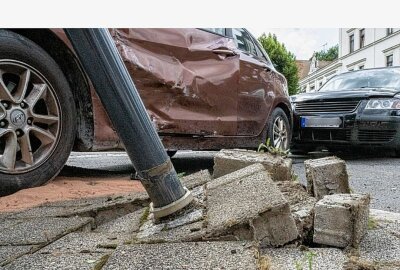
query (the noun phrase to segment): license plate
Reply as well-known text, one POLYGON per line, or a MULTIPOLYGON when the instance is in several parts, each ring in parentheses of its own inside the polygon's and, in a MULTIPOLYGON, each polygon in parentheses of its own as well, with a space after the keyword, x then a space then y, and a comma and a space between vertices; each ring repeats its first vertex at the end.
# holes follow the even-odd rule
POLYGON ((340 126, 342 122, 340 118, 338 117, 300 117, 300 123, 302 128, 309 127, 323 128, 327 128, 340 127, 340 126))

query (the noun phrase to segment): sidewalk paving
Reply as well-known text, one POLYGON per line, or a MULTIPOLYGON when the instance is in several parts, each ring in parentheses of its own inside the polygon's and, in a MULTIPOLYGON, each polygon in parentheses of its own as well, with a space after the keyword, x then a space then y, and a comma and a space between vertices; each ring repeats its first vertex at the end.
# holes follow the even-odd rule
POLYGON ((148 199, 145 193, 134 193, 128 195, 51 203, 19 212, 0 214, 0 269, 172 269, 258 269, 295 269, 300 265, 308 270, 309 256, 312 256, 313 269, 342 269, 351 262, 376 267, 371 269, 400 269, 400 213, 371 210, 371 225, 357 252, 332 248, 309 248, 299 247, 271 248, 261 249, 257 252, 258 246, 250 242, 224 241, 202 242, 136 244, 134 240, 145 215, 148 199))

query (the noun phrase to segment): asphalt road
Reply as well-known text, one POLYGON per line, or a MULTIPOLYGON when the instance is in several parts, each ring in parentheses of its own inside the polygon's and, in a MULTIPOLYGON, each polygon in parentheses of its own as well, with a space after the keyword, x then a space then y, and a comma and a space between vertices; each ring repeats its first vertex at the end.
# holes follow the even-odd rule
MULTIPOLYGON (((400 212, 400 158, 395 158, 378 154, 371 153, 356 156, 352 155, 342 156, 346 161, 350 180, 351 189, 355 192, 366 193, 370 193, 372 197, 372 208, 389 211, 400 212)), ((77 176, 98 177, 105 178, 109 176, 124 175, 130 174, 134 169, 126 153, 122 152, 106 152, 98 153, 72 153, 66 167, 62 170, 61 174, 65 176, 77 176)), ((207 169, 212 170, 213 164, 213 156, 215 152, 202 152, 180 151, 172 159, 177 172, 184 172, 187 174, 203 169, 207 169)), ((293 168, 295 172, 299 177, 299 181, 304 184, 306 183, 304 166, 303 161, 311 156, 305 157, 293 157, 293 168)))

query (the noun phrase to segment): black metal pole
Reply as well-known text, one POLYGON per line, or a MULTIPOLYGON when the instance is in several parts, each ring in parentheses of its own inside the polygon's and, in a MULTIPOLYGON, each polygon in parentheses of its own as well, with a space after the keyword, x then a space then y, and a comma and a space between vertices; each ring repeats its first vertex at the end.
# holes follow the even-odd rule
POLYGON ((135 86, 107 29, 64 29, 93 85, 119 136, 123 143, 137 173, 148 194, 159 217, 170 214, 186 206, 193 199, 189 191, 183 187, 151 121, 135 86))

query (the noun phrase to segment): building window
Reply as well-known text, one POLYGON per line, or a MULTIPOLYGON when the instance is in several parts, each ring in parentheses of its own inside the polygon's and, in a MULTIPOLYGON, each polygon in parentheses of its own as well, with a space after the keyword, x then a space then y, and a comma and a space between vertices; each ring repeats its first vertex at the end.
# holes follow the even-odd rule
POLYGON ((365 46, 365 29, 361 29, 359 35, 360 33, 360 42, 359 47, 362 48, 365 46))
POLYGON ((359 71, 360 70, 364 69, 364 65, 360 65, 359 67, 359 71))
POLYGON ((354 34, 353 34, 349 36, 349 43, 350 53, 354 52, 354 34))
POLYGON ((391 35, 393 32, 393 28, 386 28, 386 31, 387 35, 391 35))
POLYGON ((310 90, 312 93, 315 89, 315 86, 313 85, 311 87, 310 85, 310 90))
POLYGON ((389 55, 387 55, 386 58, 386 66, 389 67, 393 66, 393 54, 389 55))

